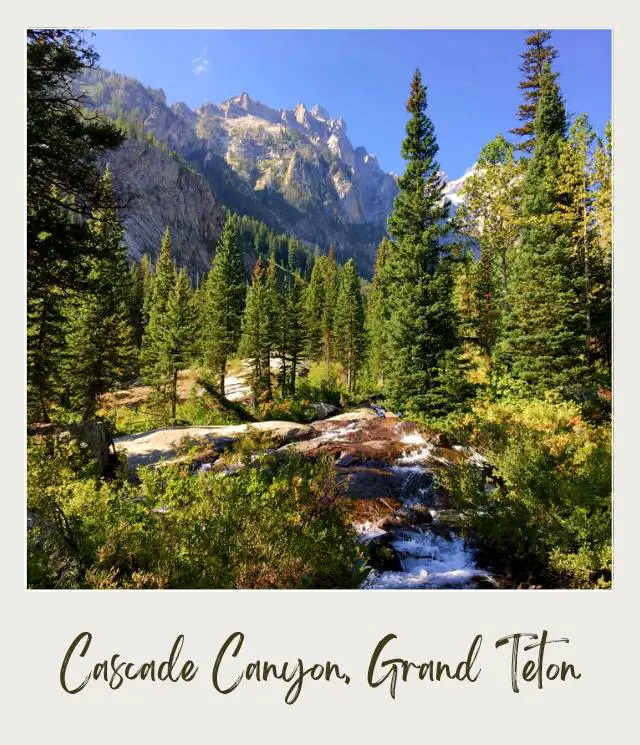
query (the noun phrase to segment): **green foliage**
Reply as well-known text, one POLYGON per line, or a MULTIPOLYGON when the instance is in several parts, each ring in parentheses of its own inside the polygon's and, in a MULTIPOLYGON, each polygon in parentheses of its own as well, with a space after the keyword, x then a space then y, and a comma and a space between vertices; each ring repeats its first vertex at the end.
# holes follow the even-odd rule
POLYGON ((414 74, 407 109, 411 116, 406 126, 406 136, 402 146, 402 153, 407 162, 405 173, 397 180, 400 190, 387 225, 393 241, 389 259, 390 286, 389 291, 388 354, 389 364, 385 383, 391 404, 425 412, 431 410, 433 416, 457 405, 454 392, 447 389, 447 381, 458 377, 448 369, 458 360, 457 316, 453 301, 453 275, 449 252, 441 242, 449 228, 447 221, 449 204, 443 195, 443 183, 436 157, 438 150, 433 124, 426 114, 426 90, 418 70, 414 74))
MULTIPOLYGON (((525 41, 528 48, 520 55, 523 60, 520 69, 524 76, 518 87, 523 93, 523 102, 519 105, 518 116, 519 120, 523 122, 522 126, 512 129, 511 133, 524 138, 517 148, 526 152, 533 152, 536 143, 534 127, 538 105, 541 94, 542 83, 541 79, 546 65, 550 66, 557 56, 557 50, 549 43, 552 33, 548 30, 538 30, 526 37, 525 41)), ((553 79, 557 77, 558 73, 554 72, 553 79)))
POLYGON ((46 453, 47 445, 32 443, 29 452, 29 507, 36 526, 29 531, 28 578, 29 587, 154 588, 311 588, 354 587, 361 579, 356 569, 361 558, 353 531, 345 525, 335 494, 334 478, 329 461, 312 461, 293 454, 269 454, 269 441, 253 437, 238 444, 230 458, 246 462, 256 450, 265 452, 252 465, 241 469, 232 478, 213 472, 191 477, 178 465, 145 470, 137 487, 123 480, 103 483, 87 472, 75 472, 68 451, 60 450, 52 457, 46 453))
POLYGON ((219 242, 211 269, 204 283, 202 310, 200 320, 200 345, 205 366, 218 384, 219 393, 224 394, 224 383, 227 360, 237 349, 240 340, 242 316, 245 302, 245 280, 242 256, 238 243, 238 238, 235 222, 228 218, 219 242))
POLYGON ((533 400, 506 398, 499 402, 479 402, 469 414, 448 422, 459 438, 481 449, 494 466, 490 479, 472 464, 449 478, 448 486, 456 508, 461 511, 467 530, 481 546, 486 560, 508 567, 514 581, 541 582, 545 585, 567 587, 607 587, 611 581, 611 429, 607 424, 595 426, 584 419, 577 405, 551 399, 533 400))
POLYGON ((335 344, 338 358, 347 372, 347 389, 349 393, 353 393, 356 386, 356 378, 363 364, 365 355, 364 312, 360 282, 354 262, 351 258, 343 268, 341 282, 335 306, 334 324, 335 344))
POLYGON ((272 395, 271 380, 271 355, 273 347, 275 326, 274 322, 275 302, 274 289, 268 272, 263 267, 259 258, 253 271, 251 284, 247 296, 240 347, 240 353, 250 359, 251 369, 250 379, 255 409, 262 400, 270 400, 272 395))
POLYGON ((130 378, 137 361, 130 315, 131 286, 125 247, 122 242, 123 232, 111 194, 112 188, 110 171, 107 167, 101 184, 106 193, 102 198, 102 207, 93 211, 90 223, 91 238, 97 245, 94 258, 89 260, 87 277, 88 289, 83 293, 76 293, 69 302, 65 354, 63 366, 65 383, 71 409, 82 414, 83 419, 94 418, 100 395, 130 378))
POLYGON ((107 150, 119 145, 124 140, 118 129, 102 117, 85 115, 72 89, 72 80, 84 70, 94 67, 98 58, 79 32, 51 29, 27 30, 27 383, 29 420, 48 421, 51 407, 60 395, 60 350, 63 333, 62 296, 69 291, 82 292, 86 287, 87 259, 94 256, 99 247, 91 239, 88 218, 92 210, 100 207, 102 194, 97 158, 107 150))
POLYGON ((536 144, 533 156, 527 167, 523 188, 522 205, 522 245, 515 259, 509 290, 509 305, 506 317, 506 330, 500 349, 501 362, 517 377, 539 392, 556 389, 570 396, 588 382, 586 354, 586 327, 583 309, 584 280, 575 261, 571 232, 564 217, 557 209, 563 194, 559 178, 560 157, 563 150, 566 125, 564 106, 560 93, 547 67, 541 83, 542 90, 535 123, 536 144))

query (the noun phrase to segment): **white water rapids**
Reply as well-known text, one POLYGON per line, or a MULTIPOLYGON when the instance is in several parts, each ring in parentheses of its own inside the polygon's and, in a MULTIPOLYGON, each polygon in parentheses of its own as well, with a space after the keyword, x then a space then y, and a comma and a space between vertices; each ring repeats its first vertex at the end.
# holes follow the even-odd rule
MULTIPOLYGON (((433 446, 428 443, 418 434, 411 434, 401 438, 404 444, 422 447, 398 459, 392 470, 404 476, 401 498, 403 506, 428 505, 433 520, 431 524, 405 529, 392 530, 390 545, 399 557, 402 571, 388 571, 372 570, 361 586, 362 589, 416 589, 475 588, 479 580, 494 584, 491 575, 476 564, 475 551, 462 537, 450 531, 437 531, 440 512, 434 502, 434 491, 424 487, 424 475, 431 472, 421 464, 428 460, 446 462, 435 455, 433 446)), ((355 525, 362 541, 388 532, 369 522, 355 525)))

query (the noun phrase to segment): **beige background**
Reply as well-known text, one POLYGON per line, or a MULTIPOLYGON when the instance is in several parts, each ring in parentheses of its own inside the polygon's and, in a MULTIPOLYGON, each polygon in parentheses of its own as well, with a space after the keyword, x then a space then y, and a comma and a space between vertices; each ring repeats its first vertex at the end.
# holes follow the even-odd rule
POLYGON ((434 8, 396 1, 375 15, 366 3, 257 3, 201 4, 204 10, 186 13, 181 3, 162 13, 158 2, 110 3, 91 9, 86 2, 12 4, 3 14, 6 22, 2 41, 3 115, 2 241, 4 281, 1 295, 4 351, 1 369, 4 386, 2 550, 3 589, 1 674, 3 714, 0 730, 6 742, 100 743, 265 742, 302 743, 473 742, 509 743, 628 742, 634 738, 638 687, 636 527, 638 523, 638 489, 634 477, 637 414, 638 222, 638 62, 637 19, 619 3, 538 2, 534 5, 462 2, 434 8), (616 442, 615 471, 615 590, 607 592, 256 592, 28 592, 24 590, 24 282, 24 28, 30 25, 162 27, 376 26, 381 27, 614 27, 616 216, 615 363, 616 442), (77 696, 66 695, 57 682, 61 662, 70 641, 84 629, 95 636, 87 658, 93 662, 117 652, 136 662, 167 656, 177 633, 186 635, 183 653, 201 667, 194 683, 186 684, 127 682, 117 692, 94 680, 77 696), (256 659, 338 663, 352 678, 351 685, 305 682, 301 699, 291 707, 283 704, 285 685, 244 682, 228 697, 213 691, 209 671, 222 641, 236 629, 247 635, 240 657, 228 666, 229 673, 256 659), (375 643, 389 631, 400 637, 391 650, 417 661, 435 658, 456 661, 465 655, 475 633, 485 637, 479 658, 482 674, 475 685, 452 682, 399 684, 396 702, 383 687, 373 690, 366 685, 367 664, 375 643), (580 681, 548 682, 542 692, 529 683, 517 696, 510 690, 508 649, 494 650, 495 639, 514 632, 540 632, 543 628, 572 642, 550 649, 550 662, 565 657, 584 675, 580 681))

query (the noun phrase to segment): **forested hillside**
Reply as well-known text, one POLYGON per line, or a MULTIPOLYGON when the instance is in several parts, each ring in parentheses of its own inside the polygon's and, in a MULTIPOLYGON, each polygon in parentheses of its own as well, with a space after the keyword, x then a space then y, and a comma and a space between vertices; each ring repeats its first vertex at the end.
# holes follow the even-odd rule
MULTIPOLYGON (((112 106, 113 94, 82 34, 49 30, 28 32, 27 377, 29 587, 607 587, 611 585, 612 127, 595 133, 586 114, 567 114, 550 31, 528 34, 522 56, 520 127, 488 141, 461 187, 456 211, 446 196, 426 83, 417 69, 409 87, 405 139, 398 145, 406 163, 373 264, 342 231, 341 246, 312 244, 327 230, 294 232, 296 221, 264 223, 260 211, 222 208, 222 165, 203 161, 201 174, 190 172, 184 110, 159 109, 169 120, 158 124, 176 140, 160 143, 112 106), (137 184, 140 199, 167 218, 152 228, 141 212, 131 222, 122 199, 124 182, 137 184), (153 158, 176 176, 159 198, 141 171, 143 156, 153 158), (473 557, 473 568, 448 571, 424 563, 434 553, 473 557), (175 242, 176 227, 203 220, 192 241, 175 242), (124 233, 140 237, 134 261, 124 233), (78 96, 90 83, 93 106, 78 96)), ((319 109, 300 120, 304 129, 323 121, 332 137, 342 128, 319 109)), ((272 115, 248 100, 231 103, 262 118, 272 115)), ((370 230, 364 222, 348 230, 370 230)))

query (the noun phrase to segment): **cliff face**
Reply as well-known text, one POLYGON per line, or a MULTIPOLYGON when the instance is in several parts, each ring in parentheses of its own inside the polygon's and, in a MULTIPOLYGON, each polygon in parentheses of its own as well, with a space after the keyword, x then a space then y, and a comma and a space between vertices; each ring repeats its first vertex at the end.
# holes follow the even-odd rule
POLYGON ((111 166, 116 197, 123 206, 121 212, 125 229, 125 241, 132 259, 139 260, 145 252, 155 259, 158 255, 162 236, 167 226, 171 231, 173 253, 179 265, 187 267, 192 276, 208 270, 215 243, 222 229, 224 218, 221 206, 213 197, 209 186, 203 177, 179 162, 169 154, 148 143, 129 139, 119 148, 111 152, 105 159, 111 166))
POLYGON ((175 236, 183 247, 193 240, 194 262, 201 263, 210 237, 216 235, 216 221, 211 219, 211 201, 265 221, 269 227, 296 235, 301 239, 326 249, 332 242, 341 258, 354 256, 362 272, 370 273, 377 245, 385 232, 385 223, 397 192, 396 177, 382 171, 375 157, 361 147, 354 148, 348 138, 346 124, 317 105, 309 109, 303 103, 290 110, 273 109, 243 93, 218 105, 208 103, 192 111, 184 102, 169 106, 163 91, 146 88, 136 80, 100 70, 88 71, 77 83, 88 104, 113 117, 121 117, 136 129, 139 140, 146 139, 186 159, 204 178, 205 184, 201 189, 175 166, 179 165, 166 153, 152 155, 148 148, 130 145, 113 158, 114 179, 138 190, 140 211, 129 216, 127 235, 133 257, 146 249, 146 242, 156 235, 158 223, 181 223, 187 234, 175 236), (179 195, 178 177, 198 194, 194 205, 179 195), (133 170, 150 169, 146 174, 120 173, 121 169, 133 170), (132 152, 144 152, 143 162, 137 164, 132 152), (189 212, 181 221, 178 213, 184 206, 189 212), (197 220, 196 209, 205 208, 205 215, 197 220), (145 194, 146 186, 152 186, 150 195, 145 194), (164 218, 160 208, 169 210, 164 218), (172 179, 163 187, 164 178, 172 179))

